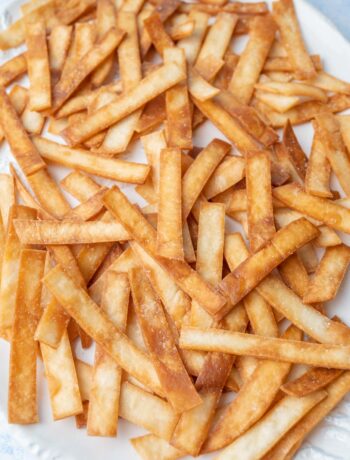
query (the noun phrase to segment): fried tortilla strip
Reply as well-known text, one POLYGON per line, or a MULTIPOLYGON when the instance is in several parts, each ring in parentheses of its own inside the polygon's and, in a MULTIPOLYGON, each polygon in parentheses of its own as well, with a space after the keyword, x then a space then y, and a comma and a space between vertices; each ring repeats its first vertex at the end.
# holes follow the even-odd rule
POLYGON ((154 291, 143 270, 139 268, 130 270, 129 276, 133 299, 139 321, 144 339, 153 359, 154 365, 164 392, 176 412, 182 412, 200 404, 201 400, 194 387, 187 373, 176 348, 174 340, 161 304, 157 298, 154 291))
POLYGON ((24 249, 21 253, 19 264, 18 281, 18 287, 13 317, 13 322, 11 342, 8 404, 8 423, 26 424, 35 423, 39 420, 37 402, 36 367, 37 357, 37 345, 34 339, 34 333, 41 314, 40 300, 41 296, 41 279, 44 273, 46 252, 28 249, 24 249))
POLYGON ((287 150, 288 154, 296 169, 300 177, 305 178, 306 171, 308 162, 308 159, 300 145, 291 124, 288 120, 284 127, 283 134, 283 144, 287 150))
POLYGON ((350 179, 350 160, 340 129, 340 124, 337 119, 333 114, 324 113, 316 116, 315 123, 320 134, 329 163, 346 195, 349 196, 350 192, 349 177, 350 179))
POLYGON ((37 22, 26 22, 26 39, 27 51, 26 55, 30 85, 29 92, 29 109, 38 111, 47 109, 51 107, 51 80, 49 62, 48 49, 46 39, 46 29, 44 21, 39 21, 37 22))
POLYGON ((327 199, 310 195, 305 192, 300 185, 293 183, 273 189, 273 196, 284 203, 289 207, 321 222, 336 230, 342 231, 346 233, 350 233, 350 211, 344 207, 327 199))
POLYGON ((207 147, 202 150, 187 170, 182 181, 182 213, 183 219, 186 219, 199 196, 215 169, 220 163, 224 157, 230 150, 231 146, 227 143, 215 138, 207 147))
MULTIPOLYGON (((275 268, 284 260, 298 249, 316 237, 319 232, 310 222, 303 218, 293 222, 287 226, 278 231, 269 243, 257 253, 252 255, 230 274, 226 276, 220 284, 220 289, 229 296, 233 306, 246 295, 275 268)), ((223 316, 228 310, 230 306, 225 308, 218 314, 223 316)))
POLYGON ((46 275, 43 281, 51 293, 84 330, 91 337, 108 353, 116 360, 121 367, 140 381, 157 393, 161 393, 158 377, 155 371, 153 364, 145 354, 140 352, 127 338, 122 332, 118 330, 99 308, 91 299, 84 289, 75 284, 72 279, 68 276, 60 266, 57 266, 46 275))
POLYGON ((124 32, 111 29, 100 42, 95 45, 89 52, 85 54, 72 70, 63 74, 60 80, 55 87, 53 91, 53 112, 57 111, 72 94, 91 72, 95 69, 117 48, 124 36, 124 32))
MULTIPOLYGON (((139 84, 142 78, 142 73, 137 31, 136 15, 131 12, 122 11, 118 13, 118 23, 121 29, 125 31, 127 35, 118 48, 118 59, 120 76, 123 86, 124 95, 125 94, 139 84)), ((141 115, 141 110, 137 110, 129 115, 124 119, 111 126, 108 131, 101 146, 99 147, 98 152, 113 154, 120 153, 126 150, 134 132, 137 124, 141 115)))
MULTIPOLYGON (((92 385, 90 394, 87 427, 88 434, 96 436, 115 436, 117 433, 117 428, 119 408, 119 404, 122 370, 115 361, 98 346, 95 352, 95 359, 92 377, 92 385)), ((118 274, 114 272, 109 272, 106 281, 105 289, 102 300, 101 307, 106 313, 109 319, 123 332, 125 332, 127 320, 130 290, 127 274, 118 274)))
POLYGON ((257 358, 286 362, 310 365, 310 366, 331 368, 338 369, 350 369, 350 364, 349 351, 350 347, 342 345, 319 344, 290 340, 280 339, 228 331, 221 329, 203 329, 183 326, 181 332, 179 344, 181 348, 192 350, 197 350, 235 354, 245 356, 253 356, 257 358))
POLYGON ((61 187, 79 201, 83 202, 99 192, 102 187, 94 181, 91 177, 85 174, 78 171, 73 171, 66 176, 61 180, 60 185, 61 187))
POLYGON ((29 176, 41 169, 46 167, 46 165, 30 139, 18 117, 15 109, 12 105, 8 96, 3 88, 0 88, 0 122, 6 139, 10 146, 11 151, 25 175, 29 176))
POLYGON ((43 157, 49 160, 66 166, 83 170, 89 173, 124 182, 143 184, 149 172, 149 166, 138 163, 127 162, 127 161, 95 156, 86 150, 80 149, 73 149, 64 145, 56 143, 47 139, 40 137, 35 137, 33 140, 35 145, 43 157))
POLYGON ((194 65, 201 47, 203 40, 207 30, 208 25, 209 15, 205 13, 198 11, 191 11, 189 15, 189 19, 194 21, 194 29, 192 35, 181 40, 177 41, 177 46, 185 51, 186 60, 189 65, 194 65))
POLYGON ((158 131, 155 131, 147 135, 141 137, 141 142, 147 158, 148 163, 151 165, 152 181, 155 192, 157 194, 159 193, 160 165, 160 159, 162 150, 166 149, 167 145, 163 129, 158 131))
POLYGON ((300 420, 315 406, 327 397, 326 391, 318 391, 313 394, 300 398, 296 398, 292 396, 286 396, 273 407, 256 425, 227 447, 217 456, 217 460, 228 460, 237 457, 242 451, 247 460, 259 460, 266 453, 300 420))
POLYGON ((271 179, 271 165, 268 153, 262 152, 256 152, 247 155, 246 162, 246 182, 248 205, 247 211, 248 219, 248 232, 250 247, 253 252, 259 251, 265 244, 269 242, 276 232, 274 221, 272 200, 271 179))
POLYGON ((324 139, 321 134, 318 123, 314 120, 313 124, 314 128, 314 136, 311 150, 311 154, 308 163, 305 178, 305 189, 309 194, 326 198, 332 198, 332 193, 330 189, 331 167, 327 157, 327 147, 324 139))
POLYGON ((83 122, 74 124, 68 128, 62 133, 70 144, 74 145, 78 144, 119 121, 132 113, 154 98, 185 78, 183 70, 175 63, 171 62, 163 65, 143 79, 132 89, 119 98, 116 102, 110 104, 102 108, 95 113, 87 117, 83 122))
POLYGON ((233 156, 227 156, 219 165, 215 170, 206 184, 203 190, 205 197, 209 200, 216 196, 225 191, 242 180, 245 176, 245 163, 244 159, 239 157, 233 156))
POLYGON ((51 78, 52 84, 56 84, 60 77, 65 64, 72 38, 73 29, 72 26, 56 25, 51 32, 48 42, 49 63, 51 74, 51 78))
MULTIPOLYGON (((27 105, 28 101, 28 91, 27 89, 23 87, 15 84, 8 95, 10 102, 15 110, 19 116, 21 116, 27 105)), ((0 127, 0 143, 3 141, 5 136, 1 124, 0 127)))
POLYGON ((36 220, 26 220, 14 219, 15 228, 20 239, 21 244, 38 244, 49 245, 84 244, 121 241, 125 241, 129 239, 129 235, 121 224, 115 221, 111 222, 92 221, 88 222, 82 222, 62 221, 60 222, 45 220, 40 221, 36 220))
POLYGON ((259 144, 242 126, 237 119, 233 117, 217 103, 212 100, 201 101, 198 99, 192 96, 192 99, 195 105, 205 117, 209 119, 237 148, 239 151, 244 152, 251 150, 259 150, 259 144))
POLYGON ((158 458, 160 460, 176 460, 184 456, 184 453, 180 451, 168 443, 167 441, 152 434, 148 434, 140 437, 129 439, 132 445, 139 455, 143 460, 154 460, 154 458, 158 458))
POLYGON ((265 104, 255 100, 253 100, 253 106, 259 111, 266 116, 273 128, 280 128, 284 127, 286 122, 290 120, 291 124, 294 125, 302 124, 311 120, 317 115, 322 112, 328 111, 334 113, 340 112, 349 108, 350 106, 350 97, 342 94, 338 94, 330 97, 327 104, 317 101, 308 101, 301 104, 296 107, 291 109, 284 113, 280 113, 270 108, 265 104))
POLYGON ((291 396, 301 397, 322 389, 327 386, 341 375, 343 371, 335 369, 317 368, 313 368, 306 372, 300 377, 294 380, 288 382, 281 386, 281 390, 285 393, 291 396))
POLYGON ((238 20, 238 16, 230 13, 222 12, 217 15, 215 23, 211 27, 206 36, 195 63, 195 68, 205 80, 210 81, 213 79, 222 67, 224 63, 223 57, 230 43, 232 35, 237 24, 238 20))
POLYGON ((244 50, 234 71, 228 88, 236 97, 242 103, 248 105, 252 97, 254 90, 254 86, 257 82, 264 66, 267 57, 274 40, 276 31, 276 26, 270 15, 265 16, 257 16, 253 21, 251 25, 249 42, 244 50))
POLYGON ((94 195, 93 196, 74 208, 65 215, 65 220, 87 221, 98 216, 103 210, 104 206, 102 202, 102 199, 108 188, 102 187, 101 190, 94 195))
POLYGON ((162 399, 128 382, 123 382, 121 386, 120 407, 120 417, 136 425, 144 428, 162 439, 169 440, 176 424, 178 417, 169 403, 162 399))
MULTIPOLYGON (((147 221, 140 211, 132 205, 121 191, 115 186, 105 195, 104 202, 109 211, 119 219, 130 234, 143 248, 153 256, 156 254, 156 231, 147 221)), ((193 299, 197 300, 210 314, 214 313, 220 310, 226 302, 226 299, 210 286, 185 262, 175 260, 169 261, 166 258, 156 257, 156 259, 166 271, 170 274, 181 289, 193 299)))
POLYGON ((315 67, 309 55, 308 55, 294 7, 293 0, 280 0, 273 4, 273 16, 278 26, 281 38, 282 45, 283 45, 293 66, 294 72, 297 79, 304 80, 310 79, 316 77, 316 72, 315 67))
POLYGON ((303 298, 304 303, 312 303, 325 302, 335 298, 348 268, 350 261, 350 248, 343 244, 338 246, 327 248, 316 271, 314 278, 310 282, 308 289, 303 298))
MULTIPOLYGON (((114 4, 111 0, 98 0, 97 3, 96 19, 97 37, 97 41, 101 40, 108 31, 114 27, 116 27, 116 12, 114 4)), ((94 87, 100 87, 110 74, 112 70, 114 63, 114 56, 112 55, 107 57, 103 63, 95 70, 91 76, 91 82, 94 87)))
POLYGON ((25 54, 21 54, 7 61, 0 66, 0 86, 6 86, 8 85, 17 78, 22 75, 27 71, 27 60, 25 54))
POLYGON ((8 225, 10 209, 15 203, 15 196, 14 181, 12 176, 7 174, 0 174, 0 193, 1 199, 0 208, 2 220, 3 225, 6 230, 8 225))
POLYGON ((60 342, 58 348, 52 348, 44 343, 40 343, 41 351, 45 368, 45 373, 48 383, 52 414, 54 420, 58 420, 82 413, 83 409, 76 371, 71 347, 67 331, 65 329, 60 342))
POLYGON ((282 458, 292 458, 295 452, 299 449, 300 445, 310 433, 337 405, 345 396, 350 391, 350 376, 349 372, 345 372, 336 380, 326 387, 327 395, 328 395, 322 402, 318 404, 300 421, 289 431, 282 438, 269 452, 264 460, 279 460, 282 458))
POLYGON ((157 254, 166 258, 184 260, 184 254, 182 228, 181 189, 181 150, 173 148, 169 148, 161 150, 160 159, 159 193, 158 208, 157 233, 157 254))
POLYGON ((308 83, 316 87, 330 92, 341 93, 349 95, 350 93, 350 84, 327 73, 319 70, 316 77, 309 81, 308 83))
POLYGON ((3 334, 10 334, 11 328, 13 323, 13 319, 16 300, 16 292, 18 280, 20 256, 21 246, 14 228, 13 221, 14 219, 19 217, 24 218, 36 218, 36 211, 33 209, 18 205, 14 205, 10 210, 7 233, 6 238, 2 263, 2 268, 0 294, 0 327, 3 334))
POLYGON ((340 323, 332 321, 326 316, 320 313, 313 307, 303 303, 301 299, 278 278, 271 275, 263 280, 257 288, 258 292, 276 309, 284 316, 309 335, 309 336, 322 343, 346 345, 350 343, 350 329, 346 326, 340 323))

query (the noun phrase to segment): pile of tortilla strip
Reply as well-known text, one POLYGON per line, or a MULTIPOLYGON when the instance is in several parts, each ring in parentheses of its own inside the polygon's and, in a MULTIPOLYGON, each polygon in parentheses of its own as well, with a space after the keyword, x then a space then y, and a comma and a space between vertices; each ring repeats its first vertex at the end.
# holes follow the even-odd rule
POLYGON ((213 452, 216 460, 291 460, 309 434, 350 390, 350 329, 337 317, 327 317, 326 303, 336 297, 350 262, 350 248, 342 242, 342 233, 350 233, 350 118, 338 113, 350 108, 350 85, 325 72, 319 55, 308 55, 292 0, 275 0, 271 12, 265 2, 246 3, 215 0, 187 3, 176 0, 34 0, 21 6, 22 17, 0 33, 0 49, 19 48, 20 54, 0 66, 0 137, 13 156, 9 174, 0 174, 0 239, 1 261, 0 313, 1 337, 10 342, 8 421, 14 424, 38 423, 37 362, 43 361, 53 420, 71 417, 91 436, 116 436, 120 417, 150 432, 130 441, 143 460, 171 460, 213 452), (312 124, 314 134, 310 157, 304 154, 292 126, 307 122, 312 124), (193 143, 197 128, 211 122, 223 136, 201 147, 193 143), (92 365, 77 358, 77 345, 87 348, 96 343, 92 365), (137 163, 126 156, 135 147, 144 151, 147 163, 137 163), (72 168, 58 184, 52 163, 72 168), (233 52, 233 43, 243 35, 248 36, 240 56, 233 52), (333 173, 343 194, 329 188, 333 173), (241 232, 224 231, 232 218, 241 232), (26 87, 15 81, 27 73, 29 83, 26 87), (65 193, 80 202, 71 208, 65 193), (137 199, 143 207, 130 202, 125 192, 137 199))

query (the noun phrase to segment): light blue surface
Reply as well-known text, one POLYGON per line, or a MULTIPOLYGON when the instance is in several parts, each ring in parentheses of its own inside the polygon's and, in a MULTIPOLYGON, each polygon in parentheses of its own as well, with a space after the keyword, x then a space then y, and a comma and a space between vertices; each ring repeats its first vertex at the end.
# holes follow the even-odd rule
POLYGON ((320 10, 327 18, 333 22, 346 38, 350 41, 350 29, 349 25, 350 13, 350 0, 309 0, 307 1, 320 10))
MULTIPOLYGON (((320 10, 327 18, 333 22, 346 38, 350 41, 350 29, 349 25, 350 15, 350 0, 308 0, 312 5, 320 10)), ((0 460, 35 460, 32 456, 23 450, 11 437, 3 425, 0 430, 0 460)))

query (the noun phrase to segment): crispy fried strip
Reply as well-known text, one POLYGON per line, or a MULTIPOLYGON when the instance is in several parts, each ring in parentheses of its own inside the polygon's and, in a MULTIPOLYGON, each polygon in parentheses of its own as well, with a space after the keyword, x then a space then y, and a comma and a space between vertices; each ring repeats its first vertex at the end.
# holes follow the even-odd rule
POLYGON ((287 205, 287 206, 322 222, 332 228, 346 233, 350 233, 350 211, 342 206, 329 200, 307 194, 298 184, 294 183, 276 188, 273 191, 273 196, 287 205))
POLYGON ((308 82, 314 86, 322 89, 326 91, 341 93, 349 95, 350 93, 350 84, 335 77, 323 71, 318 71, 317 76, 308 82))
POLYGON ((223 158, 230 151, 230 145, 218 139, 214 139, 207 147, 203 149, 190 166, 183 177, 182 184, 182 211, 183 219, 187 218, 192 208, 210 177, 223 158))
POLYGON ((5 244, 2 265, 1 283, 0 292, 0 326, 2 333, 9 334, 13 323, 13 318, 16 300, 16 292, 18 280, 20 256, 21 246, 15 231, 13 223, 14 218, 18 217, 27 218, 36 218, 36 211, 30 208, 24 207, 25 206, 14 205, 10 210, 8 227, 5 244))
POLYGON ((275 37, 276 26, 271 17, 267 16, 257 16, 251 24, 250 35, 249 41, 241 56, 233 75, 228 88, 237 98, 242 103, 249 104, 254 91, 254 86, 257 82, 275 37))
MULTIPOLYGON (((233 306, 246 295, 265 277, 284 260, 298 249, 314 238, 318 235, 318 229, 305 219, 299 219, 278 231, 272 239, 271 242, 258 252, 251 256, 230 274, 226 276, 220 284, 220 288, 229 296, 233 306)), ((219 315, 223 315, 228 311, 226 306, 219 315)))
POLYGON ((27 60, 25 54, 21 54, 5 62, 5 63, 0 66, 0 86, 6 86, 18 77, 25 73, 27 70, 27 60))
POLYGON ((8 225, 10 209, 15 203, 15 198, 14 181, 12 176, 7 174, 0 174, 0 193, 1 199, 0 208, 2 220, 5 229, 7 229, 8 225))
POLYGON ((315 407, 300 421, 289 431, 284 436, 269 452, 264 460, 279 460, 282 458, 292 458, 294 454, 308 434, 331 412, 350 390, 350 376, 349 372, 345 372, 343 375, 329 385, 326 389, 328 396, 320 403, 315 407))
POLYGON ((184 260, 184 254, 182 228, 181 189, 181 150, 168 148, 162 150, 160 155, 159 198, 157 228, 157 254, 166 258, 184 260))
POLYGON ((40 137, 34 137, 34 143, 42 156, 51 161, 71 167, 80 169, 90 173, 115 180, 133 183, 144 183, 149 171, 149 167, 139 163, 133 163, 121 160, 99 157, 85 150, 71 148, 40 137))
POLYGON ((160 460, 176 460, 184 456, 184 453, 172 446, 166 441, 152 434, 149 434, 135 438, 132 438, 130 441, 134 448, 143 460, 154 460, 156 457, 160 460))
POLYGON ((167 147, 167 146, 163 129, 158 131, 155 131, 147 135, 141 137, 141 142, 147 158, 148 163, 151 165, 152 170, 152 181, 154 189, 156 194, 158 194, 159 190, 160 163, 161 151, 167 147))
POLYGON ((41 351, 45 368, 45 373, 48 383, 53 420, 57 420, 82 413, 83 409, 76 371, 70 343, 67 331, 64 332, 57 348, 52 348, 44 343, 40 343, 41 351))
MULTIPOLYGON (((147 221, 138 209, 134 207, 116 186, 105 195, 104 202, 106 206, 122 223, 132 236, 145 250, 153 255, 156 253, 156 233, 153 228, 147 221)), ((156 259, 169 274, 173 277, 175 281, 184 292, 197 301, 210 313, 214 313, 221 309, 224 304, 226 299, 210 286, 185 262, 173 260, 171 262, 164 258, 157 257, 156 259)))
POLYGON ((93 221, 87 222, 62 221, 60 222, 44 220, 40 221, 34 220, 28 220, 14 219, 15 228, 20 239, 21 244, 42 244, 47 245, 84 244, 121 241, 129 240, 129 236, 122 225, 116 221, 110 222, 93 221))
POLYGON ((91 219, 95 217, 102 211, 104 207, 102 201, 102 199, 107 189, 108 188, 102 187, 100 191, 79 205, 74 208, 65 215, 65 219, 67 220, 86 221, 91 219))
POLYGON ((281 386, 281 390, 285 393, 292 396, 301 397, 309 394, 315 391, 322 389, 327 386, 341 375, 343 371, 335 369, 313 368, 307 371, 300 377, 294 380, 288 382, 281 386))
POLYGON ((101 187, 92 178, 85 174, 78 171, 73 171, 66 176, 60 181, 60 186, 78 200, 78 201, 83 202, 85 201, 100 191, 101 187))
POLYGON ((273 214, 271 182, 271 162, 268 154, 264 152, 256 152, 248 155, 246 159, 246 182, 248 205, 247 211, 248 219, 248 232, 250 247, 253 252, 259 251, 265 244, 269 242, 276 232, 273 214))
POLYGON ((89 74, 111 54, 120 43, 124 36, 124 32, 111 29, 100 42, 93 47, 90 51, 83 56, 73 69, 63 74, 60 80, 55 87, 53 91, 53 112, 57 111, 63 104, 73 93, 89 74))
POLYGON ((320 344, 266 337, 248 334, 233 332, 220 329, 202 329, 185 326, 183 326, 181 331, 180 340, 180 347, 187 349, 227 353, 252 356, 259 358, 285 362, 304 364, 312 366, 340 369, 350 369, 349 351, 350 347, 341 345, 320 344))
POLYGON ((278 26, 281 38, 281 41, 293 66, 296 78, 303 80, 313 78, 316 76, 316 71, 310 56, 308 55, 294 7, 293 0, 280 0, 273 4, 273 16, 278 26))
POLYGON ((51 79, 50 72, 48 51, 46 39, 46 29, 44 21, 40 21, 36 22, 26 22, 26 39, 27 51, 26 55, 30 85, 29 92, 29 108, 32 110, 44 110, 51 107, 51 79))
POLYGON ((330 113, 316 115, 315 122, 324 146, 325 153, 332 169, 334 172, 340 183, 342 188, 348 197, 350 193, 349 179, 350 177, 350 160, 342 136, 339 123, 334 115, 330 113))
POLYGON ((198 54, 195 65, 196 69, 205 80, 211 81, 220 70, 224 63, 223 58, 229 44, 236 25, 238 20, 238 16, 228 13, 223 12, 218 14, 215 22, 211 27, 198 54))
POLYGON ((192 35, 181 40, 177 41, 177 46, 185 51, 186 60, 188 64, 193 65, 196 60, 206 32, 208 25, 209 15, 205 13, 198 11, 191 11, 189 15, 189 19, 193 20, 195 24, 194 29, 192 35))
POLYGON ((13 316, 13 322, 11 342, 8 406, 8 419, 9 423, 29 424, 38 422, 36 375, 37 346, 34 340, 34 333, 41 314, 40 302, 41 292, 41 279, 43 275, 46 255, 44 251, 25 249, 21 252, 19 264, 17 296, 13 316))
POLYGON ((225 191, 234 185, 242 180, 245 176, 245 163, 244 159, 239 157, 233 156, 227 156, 214 171, 209 180, 206 184, 203 190, 204 195, 208 200, 216 196, 225 191))
MULTIPOLYGON (((261 361, 248 379, 241 388, 237 398, 231 402, 221 418, 210 433, 202 449, 203 452, 210 452, 226 446, 236 440, 255 424, 266 412, 273 402, 278 392, 281 385, 285 380, 288 375, 291 368, 291 364, 274 361, 261 361)), ((282 337, 287 340, 301 340, 301 334, 296 327, 290 327, 282 337)))
POLYGON ((44 283, 52 294, 85 331, 91 337, 108 353, 117 361, 120 366, 148 387, 153 389, 156 393, 161 393, 159 381, 153 365, 146 355, 142 353, 129 341, 125 335, 114 326, 100 310, 97 305, 93 302, 84 289, 75 284, 71 278, 66 274, 60 266, 56 266, 44 279, 44 283))
POLYGON ((174 340, 161 304, 155 295, 155 293, 143 270, 139 268, 130 270, 129 275, 133 299, 135 307, 144 339, 153 359, 154 366, 156 370, 164 392, 167 398, 177 412, 182 412, 200 404, 201 400, 194 387, 187 373, 176 348, 174 340))
POLYGON ((327 248, 323 257, 317 269, 314 277, 311 281, 305 294, 302 300, 306 303, 326 302, 335 298, 345 275, 350 262, 350 248, 342 244, 338 246, 327 248))
POLYGON ((20 121, 15 109, 12 105, 9 98, 6 93, 4 88, 0 88, 0 122, 6 139, 10 145, 11 151, 24 173, 27 177, 41 169, 47 167, 33 144, 20 121))
MULTIPOLYGON (((121 380, 122 376, 122 370, 115 361, 98 346, 95 352, 95 359, 92 377, 92 384, 89 401, 90 401, 88 414, 87 429, 89 435, 100 436, 115 436, 117 432, 121 380)), ((107 278, 101 306, 108 316, 111 321, 124 333, 127 321, 130 288, 127 275, 113 272, 109 272, 107 278)))
POLYGON ((87 119, 80 123, 75 123, 64 131, 64 136, 70 144, 76 145, 117 122, 134 112, 145 104, 177 83, 185 78, 183 71, 177 64, 172 62, 162 66, 150 74, 142 80, 132 89, 119 98, 116 102, 102 108, 95 113, 87 117, 87 119))
POLYGON ((282 437, 286 433, 305 415, 316 405, 327 397, 326 391, 318 391, 311 395, 306 396, 302 398, 297 398, 290 396, 286 396, 280 401, 253 427, 225 449, 217 456, 217 460, 228 460, 234 458, 242 452, 245 452, 245 457, 250 460, 259 459, 275 445, 282 437))
POLYGON ((72 38, 73 29, 72 26, 58 25, 51 31, 50 36, 48 40, 48 44, 49 62, 51 74, 52 84, 56 84, 59 79, 65 63, 68 53, 72 38))

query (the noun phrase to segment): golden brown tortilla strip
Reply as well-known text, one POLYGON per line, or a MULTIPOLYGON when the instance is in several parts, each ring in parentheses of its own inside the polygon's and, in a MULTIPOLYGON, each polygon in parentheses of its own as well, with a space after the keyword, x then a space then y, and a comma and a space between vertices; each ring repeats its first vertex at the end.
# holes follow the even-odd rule
POLYGON ((270 15, 258 16, 252 21, 249 37, 249 41, 245 49, 241 55, 240 59, 234 71, 228 88, 237 98, 242 103, 248 105, 252 97, 254 90, 254 86, 258 81, 261 72, 275 37, 276 30, 276 26, 270 15))
POLYGON ((149 166, 138 163, 134 163, 95 155, 86 150, 80 149, 73 149, 64 145, 56 143, 47 139, 40 137, 35 137, 33 140, 35 145, 43 157, 51 161, 70 167, 80 169, 93 174, 119 181, 143 184, 149 172, 149 166))
POLYGON ((47 109, 51 107, 51 77, 50 72, 48 51, 46 39, 46 29, 44 21, 39 21, 37 22, 26 22, 26 39, 27 51, 26 55, 30 85, 29 92, 29 109, 38 111, 47 109))
POLYGON ((316 76, 316 71, 311 59, 307 52, 294 7, 294 3, 293 0, 280 0, 273 4, 273 16, 278 26, 281 38, 281 41, 293 66, 296 78, 303 80, 313 78, 316 76))
POLYGON ((25 175, 29 176, 41 169, 47 166, 31 141, 22 124, 20 121, 15 109, 12 105, 6 93, 4 88, 0 88, 0 125, 1 125, 6 139, 10 146, 11 151, 25 175))
POLYGON ((121 224, 115 221, 111 222, 92 221, 88 222, 61 221, 60 222, 44 220, 40 221, 36 220, 25 220, 15 219, 14 224, 18 235, 22 244, 33 244, 54 245, 102 243, 104 242, 125 241, 129 239, 129 235, 121 224))
POLYGON ((248 234, 250 247, 253 252, 259 251, 266 243, 270 241, 276 231, 274 222, 272 201, 271 178, 271 162, 268 154, 264 152, 257 152, 248 154, 246 161, 246 185, 248 204, 247 212, 248 218, 248 234))
POLYGON ((340 376, 344 372, 336 369, 312 368, 296 379, 288 382, 281 386, 281 390, 285 393, 292 396, 301 397, 324 388, 340 376))
POLYGON ((43 251, 24 249, 21 253, 19 264, 18 281, 18 291, 13 316, 13 322, 11 342, 9 383, 8 406, 8 423, 28 424, 35 423, 39 421, 37 402, 36 367, 37 357, 37 345, 34 339, 34 333, 41 314, 40 300, 41 296, 41 279, 44 273, 44 269, 46 253, 43 251))
POLYGON ((299 174, 303 178, 305 178, 306 170, 308 162, 308 159, 300 145, 291 124, 288 120, 284 128, 283 133, 283 143, 286 148, 289 155, 299 174))
POLYGON ((305 192, 300 185, 294 183, 275 188, 273 192, 274 197, 286 204, 288 207, 320 221, 332 228, 346 233, 350 233, 350 211, 344 207, 330 200, 310 195, 305 192))
POLYGON ((74 360, 70 343, 67 331, 64 332, 59 344, 58 348, 53 348, 41 342, 40 346, 45 369, 45 373, 48 383, 51 408, 54 421, 82 413, 83 409, 74 360))
POLYGON ((161 460, 176 460, 184 456, 184 453, 180 451, 168 443, 167 441, 152 434, 148 434, 140 437, 129 439, 134 448, 143 460, 153 460, 156 456, 161 460))
POLYGON ((201 46, 205 35, 207 30, 208 25, 209 15, 205 13, 198 11, 190 11, 189 18, 194 21, 194 29, 192 35, 177 42, 177 46, 185 51, 186 60, 189 65, 193 65, 196 60, 201 46))
POLYGON ((2 220, 5 230, 8 226, 9 215, 11 207, 15 204, 15 196, 14 181, 12 176, 7 174, 0 174, 0 193, 1 199, 0 208, 2 220))
POLYGON ((89 138, 119 121, 134 112, 152 99, 159 95, 185 78, 183 71, 177 64, 172 62, 162 66, 150 74, 142 80, 132 89, 119 98, 116 102, 102 108, 95 113, 87 117, 87 119, 80 123, 76 123, 63 131, 65 139, 72 145, 76 145, 89 138))
POLYGON ((157 236, 157 253, 161 256, 172 259, 184 260, 184 254, 182 228, 181 190, 181 150, 168 148, 161 151, 160 158, 159 194, 158 205, 157 236))
POLYGON ((142 268, 137 270, 136 268, 131 270, 129 274, 131 289, 135 307, 139 320, 142 333, 148 349, 151 355, 164 393, 176 412, 182 412, 200 404, 201 400, 195 389, 178 353, 174 340, 161 304, 156 295, 142 268))
POLYGON ((7 61, 0 66, 0 86, 6 86, 16 79, 18 77, 24 74, 27 70, 27 63, 26 54, 21 54, 7 61))
POLYGON ((157 393, 162 393, 157 375, 152 363, 146 355, 138 350, 127 338, 124 334, 117 329, 99 308, 91 299, 84 289, 75 284, 71 278, 66 274, 62 268, 58 265, 44 278, 44 282, 51 293, 84 330, 90 336, 107 352, 118 362, 120 366, 148 387, 152 389, 157 393))
POLYGON ((187 170, 182 181, 182 211, 183 219, 187 218, 192 208, 213 172, 231 148, 229 144, 218 139, 214 139, 207 147, 202 150, 187 170))
MULTIPOLYGON (((106 206, 122 223, 136 241, 148 252, 154 256, 156 253, 156 232, 138 209, 134 207, 116 186, 105 195, 104 202, 106 206)), ((165 258, 155 257, 162 266, 174 279, 181 289, 193 299, 197 300, 209 313, 218 312, 227 300, 222 295, 218 294, 216 290, 211 287, 185 262, 175 260, 169 261, 165 258)))
POLYGON ((308 434, 330 413, 349 391, 350 385, 350 374, 346 372, 329 385, 326 390, 328 395, 324 400, 315 407, 300 421, 289 431, 284 436, 269 452, 264 460, 279 460, 282 458, 292 458, 294 454, 308 434))
MULTIPOLYGON (((89 435, 100 436, 116 436, 117 430, 122 370, 115 361, 99 347, 97 346, 95 353, 95 358, 92 376, 92 383, 89 401, 90 401, 88 414, 87 429, 89 435)), ((101 307, 107 314, 110 320, 123 332, 125 332, 127 322, 130 288, 127 275, 113 272, 109 272, 106 281, 105 289, 102 300, 101 307)))
POLYGON ((180 340, 180 347, 187 349, 227 353, 252 356, 259 358, 277 361, 304 364, 312 366, 341 369, 349 369, 350 364, 349 353, 349 346, 311 343, 277 338, 272 338, 254 335, 228 331, 221 329, 203 329, 183 326, 181 331, 180 340))
POLYGON ((53 112, 57 111, 63 104, 74 92, 90 73, 108 57, 116 48, 124 37, 124 32, 111 29, 100 42, 95 45, 89 52, 85 54, 72 70, 63 75, 53 90, 53 112))
POLYGON ((65 215, 65 220, 87 221, 95 217, 100 214, 104 207, 102 199, 107 189, 108 188, 102 187, 100 191, 79 205, 74 208, 65 215))
POLYGON ((211 199, 216 196, 225 191, 239 182, 244 178, 245 174, 245 160, 242 158, 234 156, 227 156, 214 171, 209 180, 206 184, 203 190, 204 195, 207 199, 211 199))
MULTIPOLYGON (((313 239, 318 235, 318 229, 305 219, 299 219, 278 231, 272 239, 271 242, 258 252, 252 255, 230 274, 226 276, 220 284, 220 288, 228 295, 233 306, 246 295, 265 277, 284 260, 298 249, 313 239)), ((220 313, 220 315, 226 313, 226 307, 220 313)))
POLYGON ((58 25, 52 29, 49 39, 48 37, 48 44, 49 64, 51 73, 51 77, 52 85, 56 84, 60 77, 62 71, 65 64, 69 49, 71 43, 73 30, 72 26, 58 25))
POLYGON ((290 396, 286 396, 273 407, 256 425, 227 447, 217 456, 217 460, 228 460, 236 457, 240 452, 244 451, 247 458, 254 459, 260 458, 272 448, 282 437, 286 433, 315 406, 327 397, 326 391, 319 391, 301 398, 297 398, 290 396))
POLYGON ((303 298, 304 303, 312 303, 325 302, 335 298, 345 275, 350 262, 350 248, 347 246, 342 244, 338 246, 327 248, 322 258, 314 276, 310 282, 307 290, 303 298))

